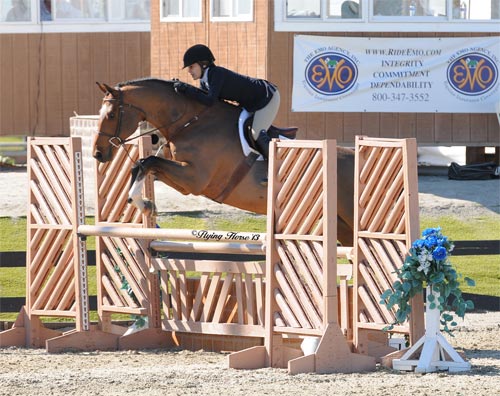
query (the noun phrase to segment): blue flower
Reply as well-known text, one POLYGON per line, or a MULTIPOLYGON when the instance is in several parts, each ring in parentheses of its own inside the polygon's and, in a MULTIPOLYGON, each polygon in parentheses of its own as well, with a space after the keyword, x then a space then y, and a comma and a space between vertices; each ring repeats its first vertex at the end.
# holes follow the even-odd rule
POLYGON ((429 228, 425 229, 422 233, 422 235, 424 238, 428 236, 439 235, 441 231, 441 227, 436 227, 438 228, 429 228))
POLYGON ((435 247, 438 243, 438 238, 437 240, 436 236, 432 235, 433 236, 429 236, 425 239, 425 243, 424 243, 427 248, 431 248, 435 247))
POLYGON ((425 241, 422 239, 417 239, 417 240, 413 242, 412 247, 418 249, 418 248, 422 248, 424 245, 425 241))
POLYGON ((446 248, 442 247, 443 246, 439 246, 433 251, 432 255, 434 259, 439 261, 444 260, 447 256, 447 252, 446 248))

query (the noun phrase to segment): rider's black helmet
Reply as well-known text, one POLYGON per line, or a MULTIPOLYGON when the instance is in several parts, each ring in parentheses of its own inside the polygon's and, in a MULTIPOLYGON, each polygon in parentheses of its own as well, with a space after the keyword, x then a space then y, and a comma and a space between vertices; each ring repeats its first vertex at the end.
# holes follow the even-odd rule
POLYGON ((185 53, 183 58, 184 68, 185 68, 195 63, 205 61, 211 63, 215 61, 215 59, 211 51, 207 46, 200 44, 196 44, 188 49, 185 53))

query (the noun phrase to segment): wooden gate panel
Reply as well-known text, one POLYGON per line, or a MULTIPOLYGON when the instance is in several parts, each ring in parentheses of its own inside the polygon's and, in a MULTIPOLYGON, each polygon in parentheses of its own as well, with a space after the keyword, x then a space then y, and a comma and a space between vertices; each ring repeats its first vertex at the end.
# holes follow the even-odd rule
POLYGON ((207 260, 195 260, 164 258, 156 258, 153 265, 160 269, 162 305, 164 317, 163 328, 172 331, 213 334, 227 334, 245 336, 262 337, 264 333, 264 264, 257 262, 234 262, 207 260), (194 277, 193 272, 200 273, 199 277, 194 277))
MULTIPOLYGON (((29 184, 28 215, 27 284, 26 311, 31 321, 42 316, 67 317, 75 319, 77 331, 89 329, 88 312, 88 303, 85 262, 81 262, 85 244, 77 239, 76 232, 78 226, 83 223, 84 218, 82 197, 83 193, 81 151, 81 140, 73 138, 30 138, 28 142, 28 176, 29 184)), ((36 346, 44 343, 44 337, 39 338, 41 327, 34 325, 27 337, 27 345, 36 346)), ((45 334, 51 333, 45 330, 45 334)))
MULTIPOLYGON (((326 325, 337 313, 337 308, 327 307, 324 302, 327 295, 335 295, 337 289, 335 269, 336 263, 331 261, 333 252, 323 248, 328 237, 336 241, 336 227, 330 227, 333 233, 327 233, 325 228, 336 214, 335 208, 328 207, 328 199, 336 203, 335 195, 327 197, 327 193, 335 193, 335 188, 327 191, 326 151, 331 148, 326 142, 302 141, 298 142, 278 141, 275 152, 272 189, 269 198, 269 207, 274 209, 267 215, 274 219, 272 234, 268 234, 269 241, 268 254, 269 275, 267 280, 270 285, 268 296, 273 302, 269 305, 274 307, 270 313, 270 325, 280 332, 289 333, 322 335, 326 325), (328 262, 329 271, 326 272, 325 263, 328 262), (330 257, 325 261, 326 253, 330 257)), ((336 165, 335 152, 330 151, 331 161, 336 165)), ((336 169, 332 169, 328 175, 333 175, 336 169)))
MULTIPOLYGON (((360 351, 368 353, 364 330, 379 331, 396 320, 394 311, 379 303, 381 294, 390 287, 396 279, 396 269, 401 267, 412 242, 419 235, 418 210, 418 184, 416 154, 416 143, 414 139, 383 139, 358 137, 356 141, 355 200, 355 281, 354 285, 355 343, 360 351)), ((396 327, 395 331, 414 336, 414 332, 419 330, 418 322, 423 314, 422 307, 416 304, 412 324, 396 327)))

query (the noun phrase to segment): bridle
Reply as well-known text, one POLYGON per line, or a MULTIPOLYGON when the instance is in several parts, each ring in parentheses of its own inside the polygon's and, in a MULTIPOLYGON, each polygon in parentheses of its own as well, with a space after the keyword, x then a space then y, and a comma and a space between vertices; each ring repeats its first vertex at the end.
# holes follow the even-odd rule
MULTIPOLYGON (((128 142, 133 140, 160 130, 164 128, 169 129, 181 119, 184 117, 185 111, 168 125, 164 125, 160 127, 153 128, 137 135, 123 140, 120 136, 122 124, 122 118, 126 108, 129 108, 143 114, 145 120, 147 120, 147 113, 141 108, 129 103, 124 103, 122 90, 118 88, 119 95, 118 98, 113 97, 111 98, 104 98, 102 102, 118 102, 118 119, 114 133, 114 135, 99 131, 96 133, 101 136, 105 136, 109 137, 108 141, 113 147, 118 148, 128 142)), ((199 120, 200 116, 209 108, 207 107, 198 115, 193 116, 192 118, 185 123, 179 126, 171 135, 175 134, 180 131, 187 128, 195 122, 199 120)))
POLYGON ((110 98, 104 98, 102 102, 118 102, 118 119, 114 133, 115 134, 109 134, 104 132, 98 131, 98 135, 103 136, 109 137, 108 141, 113 147, 117 148, 123 145, 129 141, 158 130, 158 128, 150 131, 147 131, 139 136, 135 136, 131 138, 123 139, 120 136, 122 124, 122 120, 125 108, 129 108, 143 114, 145 120, 146 118, 146 112, 139 107, 128 103, 124 103, 123 98, 123 91, 120 89, 118 89, 119 95, 118 99, 114 97, 110 98))

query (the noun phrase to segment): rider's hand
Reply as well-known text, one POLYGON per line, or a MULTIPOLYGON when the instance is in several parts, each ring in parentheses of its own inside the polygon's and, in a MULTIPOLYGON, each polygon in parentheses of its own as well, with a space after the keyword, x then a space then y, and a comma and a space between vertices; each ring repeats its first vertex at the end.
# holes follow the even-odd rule
POLYGON ((174 89, 176 93, 185 93, 188 88, 188 84, 185 83, 180 81, 175 81, 173 85, 174 89))

